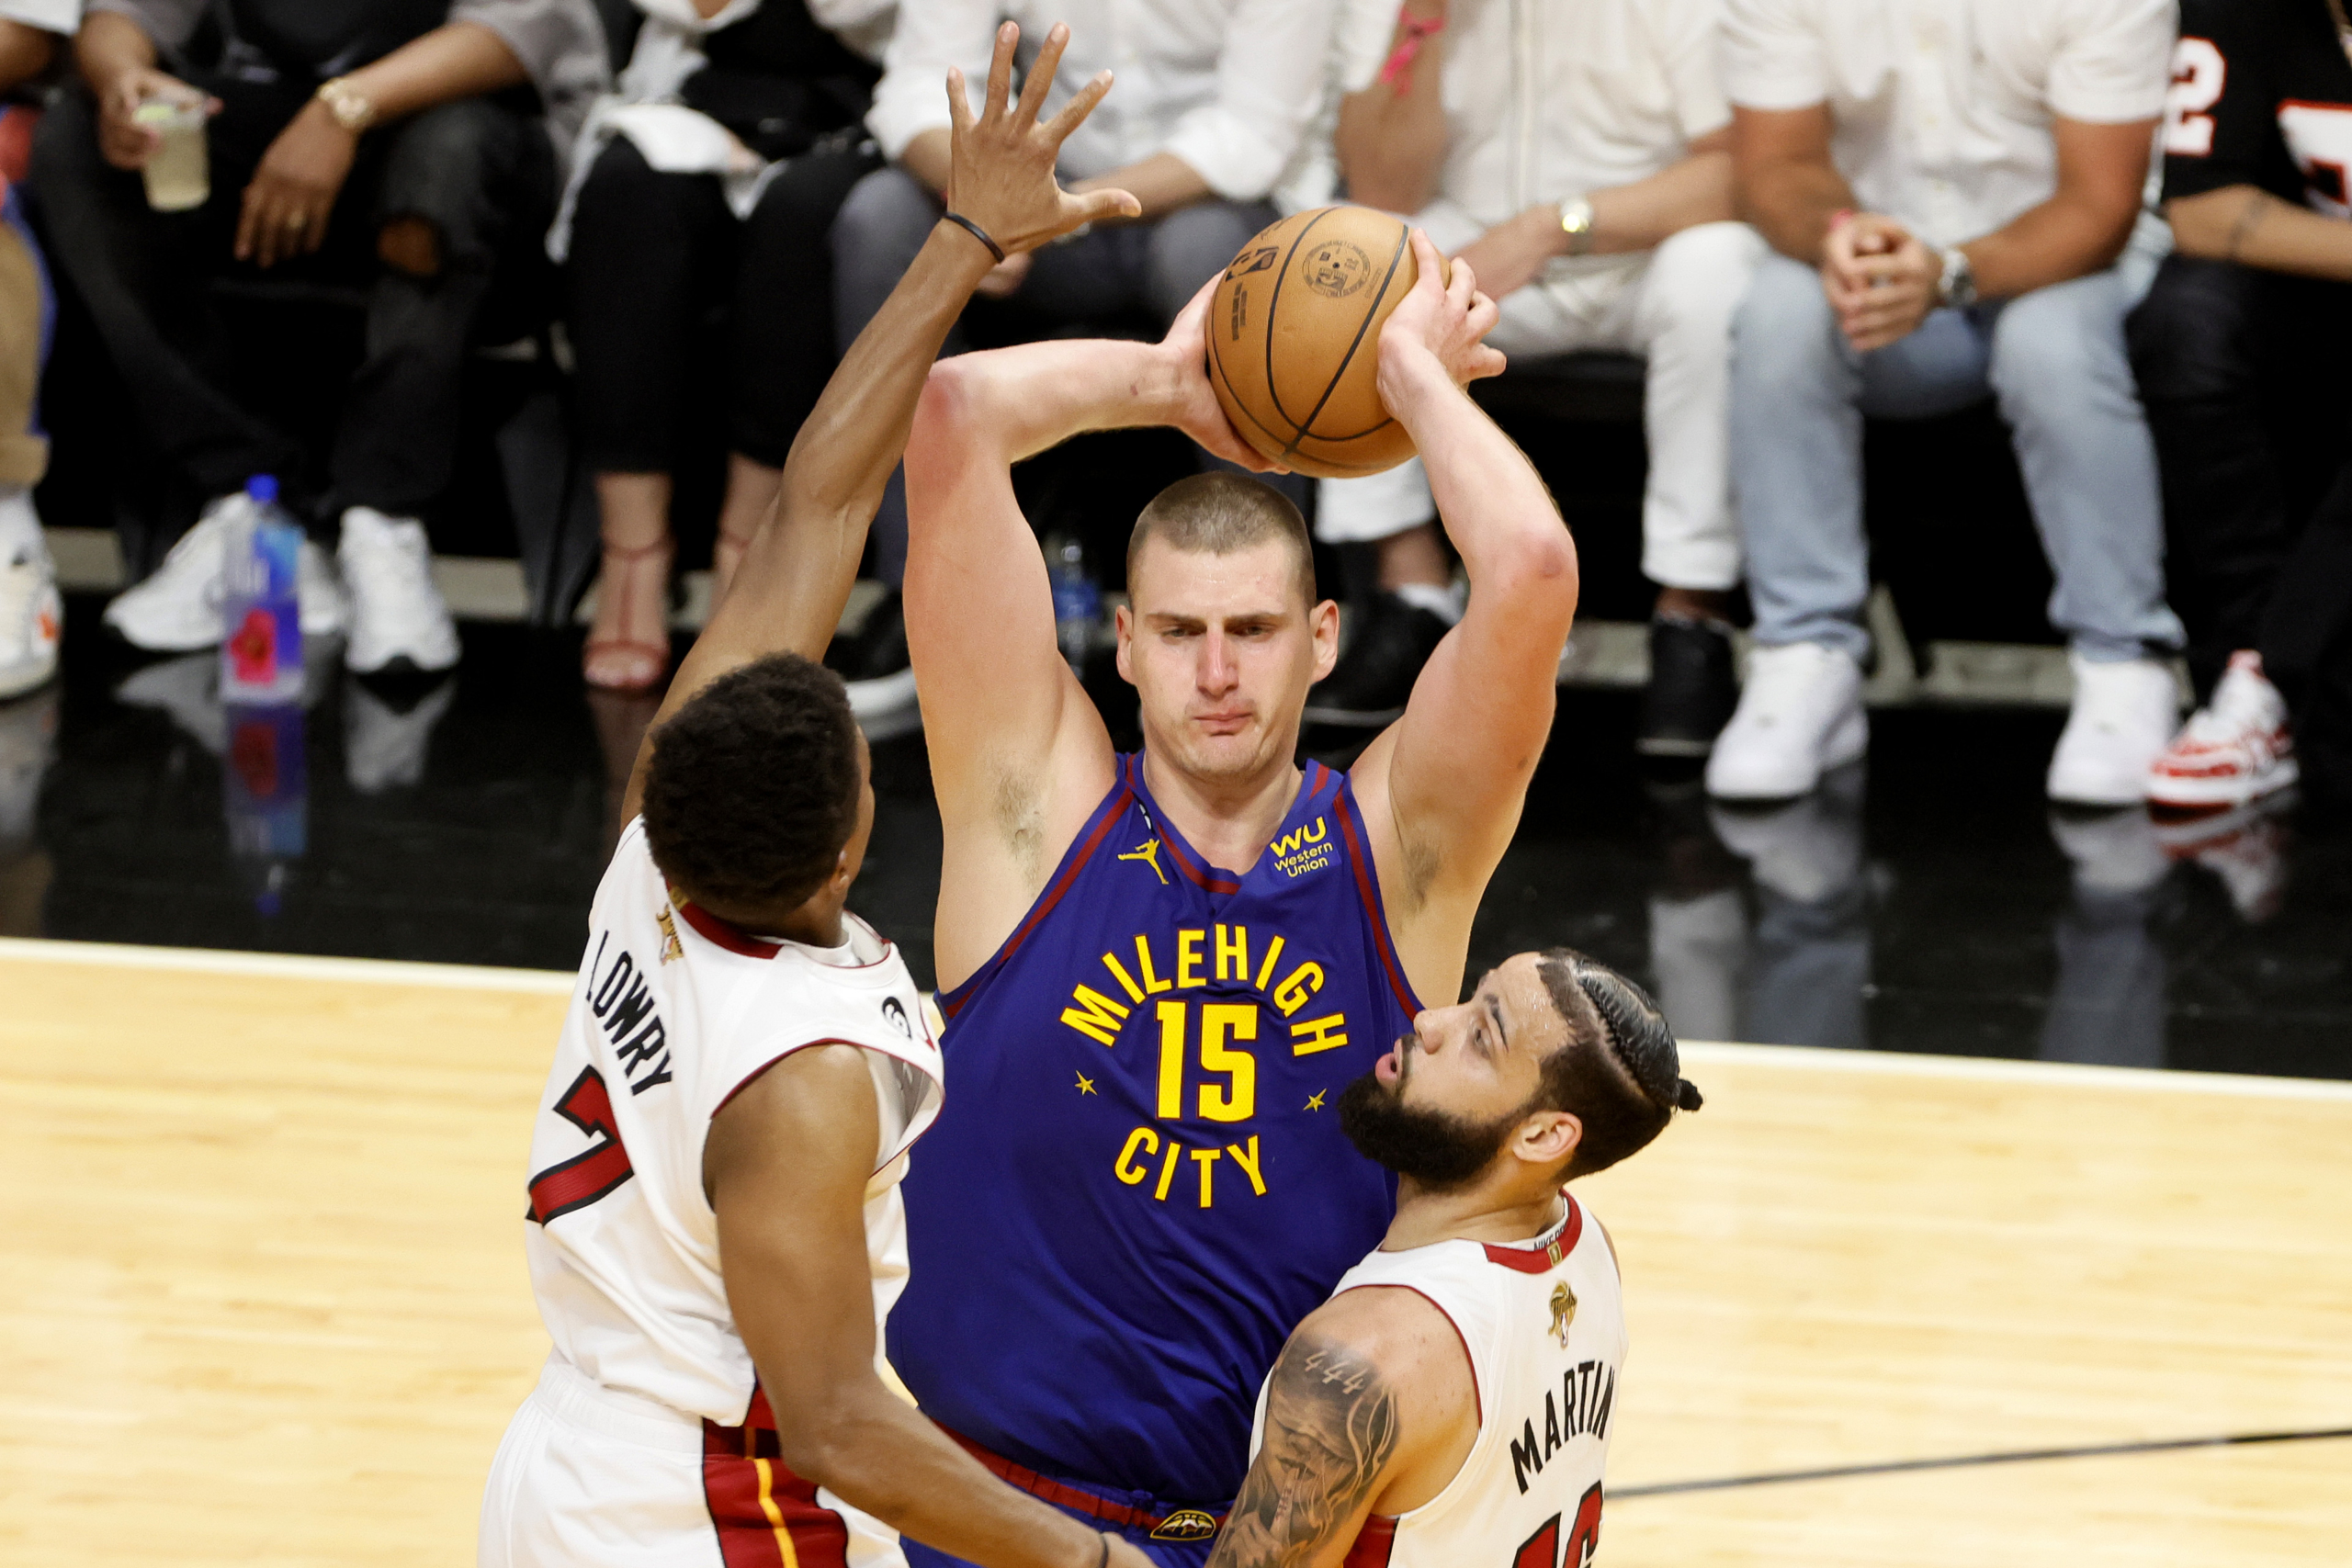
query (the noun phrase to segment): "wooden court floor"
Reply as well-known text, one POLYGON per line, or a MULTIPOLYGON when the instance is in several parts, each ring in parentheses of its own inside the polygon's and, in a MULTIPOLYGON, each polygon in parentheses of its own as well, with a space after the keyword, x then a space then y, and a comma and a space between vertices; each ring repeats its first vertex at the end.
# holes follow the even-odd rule
MULTIPOLYGON (((1584 1193, 1622 1249, 1634 1343, 1618 1408, 1601 1562, 1636 1566, 2352 1564, 2352 1439, 2304 1440, 1882 1472, 1871 1466, 2352 1426, 2352 1088, 1716 1045, 1687 1053, 1708 1109, 1584 1193), (1756 1482, 1758 1476, 1850 1468, 1843 1477, 1756 1482)), ((519 1254, 526 1129, 569 986, 568 976, 0 942, 0 1561, 13 1565, 469 1563, 480 1483, 501 1430, 545 1351, 519 1254)))

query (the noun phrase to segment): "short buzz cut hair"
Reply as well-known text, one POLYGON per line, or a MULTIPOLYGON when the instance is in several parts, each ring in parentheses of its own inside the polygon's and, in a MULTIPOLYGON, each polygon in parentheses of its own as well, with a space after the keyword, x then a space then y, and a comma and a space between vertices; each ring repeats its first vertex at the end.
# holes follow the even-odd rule
POLYGON ((733 908, 790 908, 806 900, 832 875, 859 816, 861 789, 857 726, 840 676, 806 658, 783 652, 756 660, 713 681, 651 731, 641 811, 649 850, 662 874, 688 897, 714 900, 733 908))
POLYGON ((1660 1010, 1647 994, 1619 973, 1575 950, 1560 946, 1539 954, 1537 970, 1551 1001, 1567 1025, 1568 1040, 1543 1063, 1535 1107, 1575 1114, 1582 1124, 1582 1137, 1562 1177, 1566 1180, 1605 1169, 1645 1146, 1661 1133, 1677 1111, 1694 1111, 1704 1102, 1697 1088, 1680 1077, 1677 1042, 1660 1010))
POLYGON ((1272 487, 1245 475, 1220 470, 1193 475, 1164 489, 1140 513, 1131 534, 1125 560, 1129 594, 1134 594, 1139 559, 1147 543, 1157 536, 1175 550, 1195 554, 1229 555, 1277 537, 1290 546, 1296 561, 1296 580, 1306 609, 1317 604, 1317 584, 1310 536, 1297 506, 1272 487))

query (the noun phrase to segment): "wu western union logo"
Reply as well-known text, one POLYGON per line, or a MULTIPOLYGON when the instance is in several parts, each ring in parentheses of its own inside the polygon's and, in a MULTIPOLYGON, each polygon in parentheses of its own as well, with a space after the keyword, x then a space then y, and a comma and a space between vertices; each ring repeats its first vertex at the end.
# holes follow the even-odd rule
POLYGON ((1148 865, 1162 886, 1168 885, 1168 878, 1156 861, 1161 841, 1156 837, 1147 840, 1132 852, 1117 854, 1114 858, 1119 861, 1137 861, 1148 865))
POLYGON ((1278 870, 1293 879, 1330 863, 1333 847, 1326 841, 1328 829, 1325 818, 1318 815, 1311 827, 1300 829, 1276 838, 1270 846, 1278 870))

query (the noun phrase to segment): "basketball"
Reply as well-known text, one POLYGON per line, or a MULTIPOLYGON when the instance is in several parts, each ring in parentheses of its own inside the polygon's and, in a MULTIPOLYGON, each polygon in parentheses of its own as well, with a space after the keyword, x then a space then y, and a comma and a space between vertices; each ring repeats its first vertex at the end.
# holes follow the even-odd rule
POLYGON ((1387 469, 1415 454, 1411 439, 1382 404, 1375 382, 1379 330, 1418 277, 1407 223, 1390 215, 1353 205, 1300 211, 1262 231, 1243 247, 1216 286, 1207 329, 1210 379, 1224 412, 1236 429, 1263 457, 1296 472, 1322 478, 1359 477, 1387 469))

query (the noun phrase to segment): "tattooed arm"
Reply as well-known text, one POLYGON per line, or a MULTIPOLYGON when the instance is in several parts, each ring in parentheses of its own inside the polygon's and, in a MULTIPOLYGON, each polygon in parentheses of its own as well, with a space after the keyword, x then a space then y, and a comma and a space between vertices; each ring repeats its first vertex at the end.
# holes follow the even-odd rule
POLYGON ((1477 1403, 1473 1372, 1449 1322, 1425 1297, 1404 1289, 1367 1288, 1347 1292, 1317 1310, 1293 1334, 1268 1381, 1263 1439, 1208 1568, 1333 1568, 1341 1562, 1370 1514, 1399 1514, 1430 1500, 1450 1482, 1476 1439, 1477 1403))

